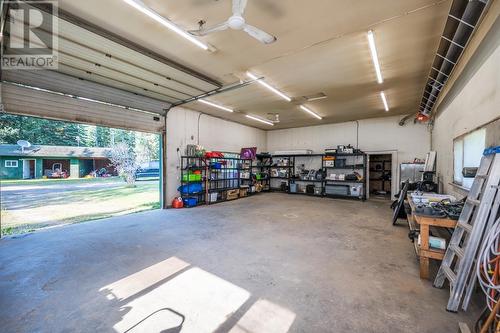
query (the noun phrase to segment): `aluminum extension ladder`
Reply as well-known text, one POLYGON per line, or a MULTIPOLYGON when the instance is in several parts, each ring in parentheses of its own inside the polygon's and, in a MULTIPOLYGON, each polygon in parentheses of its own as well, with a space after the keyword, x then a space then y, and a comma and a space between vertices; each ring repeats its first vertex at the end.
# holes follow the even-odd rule
POLYGON ((475 275, 471 271, 491 212, 494 205, 495 199, 500 181, 500 152, 498 148, 490 151, 486 150, 479 167, 453 234, 439 270, 434 282, 434 287, 441 288, 447 278, 450 286, 450 297, 447 306, 447 311, 457 312, 465 290, 467 287, 467 296, 462 305, 463 310, 467 308, 475 281, 475 275))

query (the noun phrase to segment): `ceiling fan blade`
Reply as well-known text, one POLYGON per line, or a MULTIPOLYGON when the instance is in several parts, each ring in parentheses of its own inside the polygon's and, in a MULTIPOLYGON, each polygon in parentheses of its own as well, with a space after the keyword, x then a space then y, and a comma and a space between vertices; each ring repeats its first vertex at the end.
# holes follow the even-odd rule
POLYGON ((247 0, 233 0, 233 9, 232 11, 234 16, 243 16, 243 14, 245 10, 247 4, 247 0))
POLYGON ((188 32, 191 34, 197 36, 205 36, 211 33, 225 30, 229 27, 228 26, 227 22, 224 22, 210 27, 197 30, 192 30, 188 32))
POLYGON ((266 32, 259 29, 253 26, 246 24, 243 29, 246 32, 251 36, 265 44, 270 44, 276 41, 277 39, 275 36, 271 35, 266 32))

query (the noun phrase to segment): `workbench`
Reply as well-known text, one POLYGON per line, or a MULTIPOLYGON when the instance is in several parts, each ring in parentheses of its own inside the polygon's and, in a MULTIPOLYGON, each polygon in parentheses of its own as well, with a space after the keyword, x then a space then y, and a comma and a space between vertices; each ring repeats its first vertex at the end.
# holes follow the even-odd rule
POLYGON ((420 234, 420 244, 419 246, 417 240, 414 241, 415 250, 419 258, 420 266, 420 279, 429 279, 429 259, 442 260, 445 254, 445 250, 430 248, 429 243, 430 227, 451 228, 455 228, 457 221, 449 218, 441 218, 422 216, 415 214, 416 205, 411 198, 409 193, 407 201, 411 209, 411 213, 407 215, 408 222, 410 230, 419 230, 420 234))

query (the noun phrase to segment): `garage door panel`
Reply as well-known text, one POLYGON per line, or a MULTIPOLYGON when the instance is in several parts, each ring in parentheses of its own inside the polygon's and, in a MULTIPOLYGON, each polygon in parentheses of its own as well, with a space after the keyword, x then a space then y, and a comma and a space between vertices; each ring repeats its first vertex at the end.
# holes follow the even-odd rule
POLYGON ((144 88, 150 91, 165 95, 166 97, 179 100, 185 99, 191 97, 191 95, 182 93, 160 86, 161 85, 156 86, 152 83, 146 81, 123 72, 118 72, 102 66, 96 66, 95 64, 66 54, 60 53, 59 56, 59 64, 66 65, 88 72, 95 73, 105 77, 109 78, 135 86, 144 88))
MULTIPOLYGON (((93 71, 99 71, 102 75, 106 75, 113 78, 115 75, 128 77, 140 80, 142 85, 146 86, 150 84, 152 89, 156 83, 171 93, 166 94, 172 96, 182 99, 203 93, 204 91, 182 83, 175 80, 175 78, 168 80, 166 76, 159 75, 157 71, 149 70, 142 66, 129 63, 123 60, 118 56, 92 49, 76 41, 63 37, 58 40, 59 61, 71 64, 76 67, 82 68, 93 71), (181 97, 175 96, 180 93, 181 97), (83 66, 82 62, 86 63, 83 66)), ((39 36, 42 36, 48 39, 52 37, 52 35, 43 30, 37 32, 39 36)), ((10 38, 14 40, 15 36, 11 34, 10 38)))
POLYGON ((91 49, 98 50, 104 54, 110 54, 133 64, 140 64, 144 67, 163 76, 172 78, 187 85, 203 91, 208 91, 219 87, 219 86, 196 77, 190 74, 171 66, 150 57, 90 31, 82 28, 62 19, 58 19, 59 25, 59 35, 66 39, 71 40, 78 36, 77 41, 91 49))
POLYGON ((171 103, 144 96, 140 96, 122 89, 117 89, 104 85, 76 78, 76 77, 48 70, 38 70, 34 71, 21 70, 17 71, 5 71, 3 74, 3 80, 45 89, 88 98, 109 103, 126 106, 156 113, 163 113, 163 110, 169 107, 171 103))
POLYGON ((60 39, 59 44, 60 50, 67 54, 75 55, 88 62, 93 65, 97 63, 102 66, 118 72, 127 73, 137 78, 144 78, 145 81, 156 83, 169 89, 191 96, 200 94, 206 91, 195 88, 177 81, 173 78, 167 80, 167 76, 162 75, 156 71, 152 71, 148 69, 129 63, 117 57, 113 56, 109 57, 102 53, 91 49, 87 47, 65 39, 60 39))
POLYGON ((164 117, 159 115, 155 115, 151 113, 134 111, 119 107, 91 102, 70 97, 46 92, 9 84, 2 84, 2 100, 6 112, 14 114, 39 117, 97 125, 156 133, 162 132, 164 128, 164 117))
POLYGON ((177 100, 172 98, 168 98, 163 94, 159 94, 155 92, 149 90, 145 90, 144 88, 132 85, 102 76, 96 73, 87 73, 86 71, 62 64, 59 64, 59 68, 58 72, 75 77, 84 79, 90 82, 94 82, 100 84, 118 89, 124 90, 131 93, 135 95, 145 96, 172 104, 177 100))

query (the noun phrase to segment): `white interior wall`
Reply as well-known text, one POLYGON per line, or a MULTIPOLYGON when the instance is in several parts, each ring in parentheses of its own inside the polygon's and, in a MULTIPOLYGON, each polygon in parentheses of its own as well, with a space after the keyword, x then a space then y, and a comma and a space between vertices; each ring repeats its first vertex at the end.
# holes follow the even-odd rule
POLYGON ((266 131, 224 120, 181 107, 177 107, 169 111, 167 118, 167 142, 166 146, 167 180, 167 193, 166 197, 168 204, 178 194, 177 189, 180 185, 180 156, 185 154, 185 149, 188 144, 198 144, 204 147, 208 150, 212 150, 234 152, 239 152, 242 147, 257 147, 259 152, 266 151, 266 131))
POLYGON ((490 32, 472 58, 461 76, 454 85, 454 91, 450 91, 450 95, 438 108, 438 112, 432 133, 432 149, 437 151, 437 172, 441 188, 444 192, 462 197, 466 192, 453 185, 453 139, 485 125, 487 134, 486 146, 496 146, 500 145, 500 99, 500 21, 497 19, 490 32))
MULTIPOLYGON (((401 116, 367 119, 358 121, 359 125, 359 148, 368 153, 381 153, 394 151, 398 161, 393 161, 393 166, 403 162, 412 161, 416 158, 424 159, 430 148, 430 134, 426 126, 408 121, 405 126, 399 126, 401 116)), ((267 135, 267 148, 271 153, 278 150, 305 149, 310 149, 317 153, 323 153, 325 148, 334 148, 338 145, 349 144, 356 146, 357 138, 357 122, 345 122, 347 123, 330 124, 299 128, 269 131, 267 135)), ((396 182, 392 181, 394 187, 399 183, 399 168, 396 168, 396 182)))

